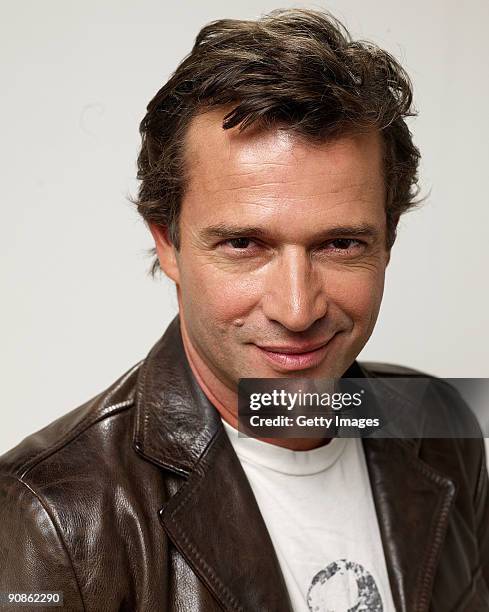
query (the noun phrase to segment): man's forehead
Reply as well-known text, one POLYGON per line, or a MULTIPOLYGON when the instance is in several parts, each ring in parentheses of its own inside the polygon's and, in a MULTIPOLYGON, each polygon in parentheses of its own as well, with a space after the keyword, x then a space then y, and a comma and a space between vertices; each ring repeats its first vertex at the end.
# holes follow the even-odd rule
POLYGON ((225 115, 232 109, 232 105, 210 109, 200 113, 192 118, 186 133, 186 151, 189 161, 196 163, 207 158, 210 147, 220 153, 222 158, 238 158, 244 162, 254 160, 253 152, 268 150, 271 157, 277 157, 281 154, 292 151, 300 140, 298 135, 293 133, 289 130, 276 127, 265 128, 257 124, 251 125, 241 132, 237 127, 230 129, 223 129, 222 125, 225 115))
POLYGON ((200 188, 228 178, 233 182, 238 181, 244 186, 253 184, 257 178, 266 181, 268 176, 277 177, 281 172, 286 180, 291 169, 300 169, 300 180, 307 181, 308 173, 315 174, 319 173, 334 180, 336 175, 347 173, 351 176, 368 174, 370 181, 376 175, 380 180, 383 147, 382 138, 378 132, 351 134, 316 143, 293 131, 276 126, 265 128, 253 125, 240 133, 237 128, 226 130, 221 127, 224 117, 233 107, 217 107, 199 114, 192 119, 185 137, 185 160, 190 179, 198 173, 200 188), (369 172, 365 173, 365 164, 369 164, 369 172), (372 172, 377 165, 380 172, 372 172))

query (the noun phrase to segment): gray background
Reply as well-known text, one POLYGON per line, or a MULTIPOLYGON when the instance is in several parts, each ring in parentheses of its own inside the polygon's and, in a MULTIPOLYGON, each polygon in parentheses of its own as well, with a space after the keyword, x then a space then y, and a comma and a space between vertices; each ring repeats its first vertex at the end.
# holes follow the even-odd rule
POLYGON ((489 137, 487 72, 489 8, 487 0, 467 0, 463 5, 453 0, 346 0, 312 4, 250 0, 231 3, 220 0, 163 2, 33 0, 3 5, 2 47, 1 166, 4 171, 1 233, 2 247, 2 412, 0 452, 97 393, 144 356, 177 311, 175 292, 169 281, 152 282, 147 275, 150 235, 126 197, 136 193, 135 162, 139 145, 138 125, 149 101, 190 48, 199 29, 208 21, 224 17, 253 18, 274 8, 290 6, 326 7, 346 23, 355 37, 372 39, 398 57, 411 75, 420 116, 409 123, 424 156, 421 170, 423 191, 432 193, 423 208, 404 217, 387 274, 385 296, 376 331, 359 358, 399 363, 444 377, 488 377, 487 353, 489 297, 487 285, 489 137))

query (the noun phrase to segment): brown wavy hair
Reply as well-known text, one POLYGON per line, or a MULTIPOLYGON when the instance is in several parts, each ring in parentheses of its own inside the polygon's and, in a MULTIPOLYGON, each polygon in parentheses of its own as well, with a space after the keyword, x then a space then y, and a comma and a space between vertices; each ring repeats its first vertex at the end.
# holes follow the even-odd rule
MULTIPOLYGON (((345 27, 326 11, 303 9, 277 9, 257 20, 224 19, 211 22, 200 30, 191 51, 147 106, 147 112, 140 125, 142 143, 137 162, 140 184, 137 198, 132 200, 145 221, 168 227, 170 239, 178 251, 180 245, 178 221, 180 207, 188 177, 183 152, 184 139, 191 119, 208 108, 232 104, 232 110, 224 116, 223 129, 237 128, 241 131, 254 124, 270 127, 276 125, 316 142, 365 130, 378 129, 383 136, 386 195, 387 249, 394 244, 399 216, 418 203, 417 170, 420 156, 404 118, 416 114, 412 107, 412 87, 408 75, 392 55, 370 42, 353 40, 345 27)), ((155 256, 151 270, 153 276, 160 266, 155 256)))

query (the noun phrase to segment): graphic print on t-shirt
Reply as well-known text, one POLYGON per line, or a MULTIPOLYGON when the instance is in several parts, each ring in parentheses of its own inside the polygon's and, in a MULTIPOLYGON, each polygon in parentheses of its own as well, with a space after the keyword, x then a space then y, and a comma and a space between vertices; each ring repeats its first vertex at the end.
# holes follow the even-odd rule
POLYGON ((340 559, 331 563, 324 569, 319 571, 313 578, 307 594, 307 602, 310 612, 383 612, 383 603, 375 579, 361 564, 344 559, 340 559))

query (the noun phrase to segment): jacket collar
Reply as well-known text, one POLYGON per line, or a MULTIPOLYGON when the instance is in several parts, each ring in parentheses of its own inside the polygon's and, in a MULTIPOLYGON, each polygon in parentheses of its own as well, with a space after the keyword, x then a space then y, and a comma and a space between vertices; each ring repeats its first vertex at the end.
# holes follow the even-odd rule
POLYGON ((153 462, 177 474, 188 476, 196 466, 209 443, 219 430, 223 428, 219 414, 204 394, 193 375, 185 353, 181 336, 179 317, 175 316, 163 336, 151 350, 142 366, 138 379, 136 393, 136 417, 134 437, 134 444, 138 452, 153 462))
MULTIPOLYGON (((136 417, 133 443, 137 452, 149 461, 186 479, 178 491, 160 511, 160 519, 169 537, 226 610, 243 610, 262 609, 285 612, 290 610, 287 592, 272 544, 248 482, 224 430, 218 413, 200 388, 194 377, 185 355, 177 315, 161 339, 151 350, 140 371, 136 391, 136 417), (253 525, 253 530, 248 530, 245 525, 253 525)), ((363 442, 371 487, 379 525, 394 602, 399 612, 424 612, 428 610, 434 578, 455 492, 453 482, 418 458, 420 440, 382 439, 365 438, 363 442)), ((344 376, 357 377, 372 377, 369 367, 355 362, 344 376)))

